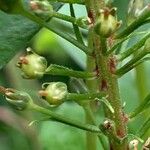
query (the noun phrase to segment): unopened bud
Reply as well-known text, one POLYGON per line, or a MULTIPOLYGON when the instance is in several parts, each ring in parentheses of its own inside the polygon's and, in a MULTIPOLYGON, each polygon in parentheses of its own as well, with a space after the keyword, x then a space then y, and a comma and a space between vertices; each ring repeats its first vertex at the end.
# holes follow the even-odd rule
POLYGON ((32 103, 32 99, 31 99, 30 95, 24 92, 13 89, 8 88, 0 87, 0 93, 4 94, 6 99, 8 103, 12 105, 15 109, 22 110, 26 109, 29 105, 30 104, 32 103))
POLYGON ((117 20, 116 13, 116 8, 108 9, 110 8, 103 8, 105 9, 101 9, 99 13, 99 15, 97 19, 97 21, 95 25, 95 32, 99 35, 103 37, 108 37, 112 35, 120 26, 122 22, 117 20))
POLYGON ((37 55, 39 54, 33 53, 30 49, 29 47, 27 50, 27 54, 28 53, 26 56, 22 57, 20 57, 20 59, 17 65, 22 71, 23 73, 22 72, 22 77, 28 79, 33 79, 42 77, 47 67, 47 62, 45 58, 41 56, 37 55))
POLYGON ((46 19, 53 16, 53 8, 51 4, 46 0, 41 1, 39 0, 31 0, 30 3, 30 7, 33 12, 38 16, 44 19, 46 19))
POLYGON ((49 82, 51 83, 47 83, 43 84, 43 87, 44 89, 40 91, 39 92, 40 96, 42 96, 42 98, 46 100, 50 105, 59 105, 64 102, 64 100, 66 97, 68 93, 67 86, 65 83, 59 82, 49 82), (45 85, 49 85, 46 88, 44 87, 45 85))

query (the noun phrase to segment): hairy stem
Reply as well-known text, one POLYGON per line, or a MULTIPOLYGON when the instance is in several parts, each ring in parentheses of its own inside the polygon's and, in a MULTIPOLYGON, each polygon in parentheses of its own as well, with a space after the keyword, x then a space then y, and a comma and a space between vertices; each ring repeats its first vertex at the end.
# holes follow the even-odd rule
MULTIPOLYGON (((102 52, 106 52, 106 47, 102 46, 100 41, 101 41, 99 36, 94 33, 94 30, 91 29, 92 34, 91 35, 91 39, 95 56, 96 69, 98 74, 98 84, 99 82, 98 89, 100 91, 104 91, 108 96, 107 98, 108 100, 111 104, 115 111, 114 110, 114 114, 110 113, 110 112, 105 106, 105 111, 106 117, 114 121, 115 127, 116 127, 116 131, 113 135, 117 137, 116 138, 112 138, 112 135, 108 136, 109 138, 110 144, 110 148, 113 150, 127 150, 128 148, 127 144, 127 140, 125 140, 121 143, 119 145, 115 139, 120 138, 124 138, 127 134, 126 126, 124 120, 124 114, 122 108, 119 91, 117 77, 113 73, 116 68, 115 64, 114 60, 115 61, 111 55, 105 56, 106 55, 102 52)), ((96 17, 98 13, 99 9, 104 7, 104 1, 102 0, 97 0, 93 1, 91 0, 87 0, 86 5, 87 3, 87 10, 90 18, 93 22, 94 24, 96 21, 96 17)))

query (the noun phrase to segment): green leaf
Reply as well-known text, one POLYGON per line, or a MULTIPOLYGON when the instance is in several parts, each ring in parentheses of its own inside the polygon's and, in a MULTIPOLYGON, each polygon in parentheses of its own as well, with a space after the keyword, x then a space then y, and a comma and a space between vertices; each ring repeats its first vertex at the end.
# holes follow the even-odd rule
POLYGON ((13 15, 9 15, 2 12, 0 12, 0 21, 1 19, 0 26, 0 64, 0 69, 7 63, 8 63, 11 58, 20 50, 26 47, 32 37, 38 32, 39 28, 39 26, 27 19, 21 16, 13 15))
MULTIPOLYGON (((0 69, 4 67, 4 65, 8 63, 15 55, 18 51, 24 49, 29 43, 31 39, 40 29, 40 28, 37 24, 22 16, 16 15, 10 15, 0 11, 0 69)), ((59 8, 63 5, 60 3, 56 3, 52 4, 54 6, 54 10, 59 10, 59 8)))

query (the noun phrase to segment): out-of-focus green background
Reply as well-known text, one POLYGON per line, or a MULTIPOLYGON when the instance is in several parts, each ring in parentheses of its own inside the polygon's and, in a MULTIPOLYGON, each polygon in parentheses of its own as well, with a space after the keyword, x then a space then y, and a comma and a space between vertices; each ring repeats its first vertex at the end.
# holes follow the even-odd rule
MULTIPOLYGON (((21 112, 13 110, 5 101, 1 95, 0 100, 0 150, 67 150, 85 150, 85 132, 65 125, 54 122, 47 121, 37 122, 31 126, 29 126, 29 123, 34 120, 37 120, 43 117, 42 115, 34 112, 29 112, 27 111, 21 112)), ((85 69, 86 65, 86 56, 79 50, 73 46, 69 43, 43 28, 33 39, 30 44, 38 54, 44 55, 47 59, 49 64, 52 63, 63 65, 77 70, 81 70, 85 69)), ((55 81, 62 81, 68 83, 69 78, 65 77, 55 76, 44 76, 44 78, 40 80, 26 80, 21 78, 19 69, 15 67, 18 59, 22 52, 21 52, 15 56, 4 69, 0 71, 0 84, 7 87, 10 87, 25 91, 31 94, 35 102, 44 106, 47 107, 47 105, 44 101, 39 98, 38 94, 38 90, 40 90, 42 82, 55 81)), ((119 80, 120 84, 120 91, 123 102, 126 102, 125 109, 127 113, 132 111, 140 102, 137 90, 135 78, 135 72, 131 71, 119 80)), ((69 117, 84 122, 84 112, 82 108, 75 103, 71 102, 70 103, 66 103, 57 108, 48 108, 69 117)), ((128 0, 124 1, 119 1, 114 1, 114 6, 118 7, 118 15, 119 17, 124 23, 126 19, 128 0)), ((144 119, 144 117, 139 116, 131 126, 129 123, 129 130, 133 133, 137 130, 142 123, 144 119)), ((66 32, 72 33, 71 25, 66 26, 66 22, 63 24, 56 20, 51 23, 66 32)), ((85 8, 83 6, 75 5, 76 14, 79 18, 79 16, 85 16, 86 14, 85 8)), ((146 79, 148 82, 147 92, 149 91, 148 86, 150 90, 150 79, 149 80, 150 70, 149 64, 148 62, 144 64, 146 69, 146 79)), ((69 8, 67 4, 60 9, 61 13, 69 14, 69 8)), ((132 45, 132 43, 137 42, 137 37, 135 39, 123 45, 123 49, 132 45)), ((86 39, 87 33, 83 30, 85 40, 86 39)), ((101 148, 98 142, 98 150, 102 149, 101 148)))

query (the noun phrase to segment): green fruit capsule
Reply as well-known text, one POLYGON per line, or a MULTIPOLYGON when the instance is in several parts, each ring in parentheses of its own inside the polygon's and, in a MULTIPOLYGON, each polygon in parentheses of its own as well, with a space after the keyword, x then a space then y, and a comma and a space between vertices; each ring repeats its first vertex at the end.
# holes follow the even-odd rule
POLYGON ((43 84, 43 86, 44 90, 39 91, 40 96, 42 96, 42 98, 46 100, 50 105, 59 105, 63 103, 68 93, 67 86, 65 83, 61 82, 49 82, 51 83, 47 83, 43 84), (45 89, 45 85, 49 85, 46 87, 45 89))
POLYGON ((97 19, 96 24, 94 26, 95 32, 102 37, 106 37, 106 38, 110 36, 120 27, 121 23, 121 21, 118 21, 116 15, 116 8, 108 9, 110 8, 104 8, 106 9, 101 9, 99 13, 99 15, 97 19))
POLYGON ((41 56, 37 55, 39 54, 33 53, 30 49, 29 47, 28 50, 28 54, 26 56, 22 57, 20 57, 20 59, 17 65, 21 70, 22 72, 22 77, 27 79, 31 79, 40 78, 42 77, 47 67, 47 62, 45 58, 41 56))
POLYGON ((13 14, 17 14, 21 12, 23 12, 21 11, 25 9, 24 8, 22 0, 0 0, 0 10, 1 10, 7 13, 13 14))
POLYGON ((48 18, 53 16, 53 8, 51 4, 46 0, 41 1, 37 0, 32 0, 30 1, 30 5, 32 12, 33 12, 38 16, 44 19, 48 18))
POLYGON ((30 95, 25 92, 16 90, 14 89, 7 88, 7 90, 6 88, 4 94, 7 101, 12 107, 18 110, 22 110, 27 109, 28 106, 32 103, 32 99, 31 99, 30 95))

